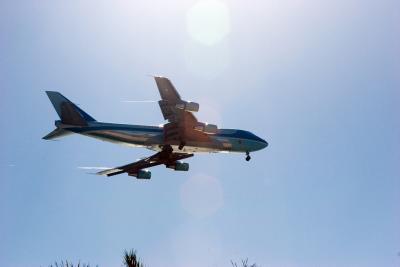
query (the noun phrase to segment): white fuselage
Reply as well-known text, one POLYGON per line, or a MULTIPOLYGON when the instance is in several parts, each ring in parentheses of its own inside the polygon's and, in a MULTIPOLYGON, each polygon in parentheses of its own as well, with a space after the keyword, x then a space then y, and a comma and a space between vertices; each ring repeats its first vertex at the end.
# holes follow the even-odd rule
MULTIPOLYGON (((132 125, 108 123, 97 122, 91 122, 86 126, 81 126, 63 125, 58 120, 55 124, 59 127, 72 132, 99 139, 105 141, 132 147, 145 147, 152 150, 160 151, 165 144, 163 127, 153 126, 132 125)), ((188 140, 182 150, 178 150, 179 142, 173 142, 169 141, 168 144, 176 151, 190 153, 211 152, 215 153, 222 152, 249 152, 259 150, 265 148, 268 144, 266 141, 247 131, 231 129, 221 129, 215 134, 208 134, 209 137, 207 142, 192 141, 188 140)))

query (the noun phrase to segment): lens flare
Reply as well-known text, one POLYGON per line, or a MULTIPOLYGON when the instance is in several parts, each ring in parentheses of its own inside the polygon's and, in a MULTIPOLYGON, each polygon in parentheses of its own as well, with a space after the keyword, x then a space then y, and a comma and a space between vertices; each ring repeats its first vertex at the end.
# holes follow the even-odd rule
POLYGON ((211 80, 217 77, 221 74, 228 69, 231 64, 230 46, 226 40, 225 40, 213 46, 209 46, 203 45, 193 41, 186 42, 185 47, 185 62, 188 70, 192 73, 199 77, 209 80, 211 80))
POLYGON ((211 46, 221 41, 230 31, 230 20, 229 11, 226 5, 222 2, 214 0, 204 0, 197 3, 188 11, 187 16, 187 30, 190 36, 195 40, 202 44, 211 46))
POLYGON ((214 177, 205 175, 195 175, 187 180, 181 187, 181 200, 183 208, 190 214, 198 218, 204 218, 212 215, 220 209, 223 205, 223 194, 222 187, 218 179, 214 177))

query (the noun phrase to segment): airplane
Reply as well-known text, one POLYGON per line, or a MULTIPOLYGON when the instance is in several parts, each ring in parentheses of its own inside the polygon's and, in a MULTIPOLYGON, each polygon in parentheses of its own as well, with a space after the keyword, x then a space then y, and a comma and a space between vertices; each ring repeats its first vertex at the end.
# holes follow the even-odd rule
POLYGON ((139 179, 151 179, 151 173, 147 168, 159 165, 163 165, 176 171, 189 171, 189 164, 180 160, 192 157, 196 153, 207 152, 212 153, 237 152, 246 154, 246 162, 251 159, 250 152, 261 150, 268 146, 268 142, 248 131, 233 129, 219 129, 217 125, 199 122, 193 114, 199 111, 199 103, 183 100, 169 79, 164 77, 153 76, 162 99, 158 103, 164 118, 168 122, 161 126, 131 125, 99 122, 61 94, 54 91, 46 91, 47 95, 59 116, 60 120, 55 121, 56 129, 42 138, 46 140, 57 139, 74 133, 118 144, 134 147, 144 147, 157 152, 155 154, 132 163, 118 167, 106 169, 95 173, 99 175, 112 176, 124 173, 139 179))

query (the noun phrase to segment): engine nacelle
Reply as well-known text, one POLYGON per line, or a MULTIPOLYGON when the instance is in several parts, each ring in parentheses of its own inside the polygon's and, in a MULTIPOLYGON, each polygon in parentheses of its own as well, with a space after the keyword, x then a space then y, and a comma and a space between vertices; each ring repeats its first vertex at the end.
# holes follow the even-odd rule
POLYGON ((217 125, 212 124, 208 124, 200 123, 193 129, 206 133, 211 134, 216 134, 218 132, 218 128, 217 125))
POLYGON ((148 170, 139 170, 136 177, 138 178, 136 179, 150 179, 151 177, 151 172, 148 170))
POLYGON ((189 169, 189 163, 187 163, 180 161, 176 161, 176 162, 170 165, 166 165, 167 168, 170 168, 175 170, 176 171, 188 171, 189 169))
POLYGON ((183 102, 176 104, 176 108, 186 110, 184 111, 194 112, 198 112, 199 110, 199 104, 195 102, 189 102, 183 101, 183 102))
POLYGON ((176 161, 176 164, 174 168, 175 171, 188 171, 189 169, 189 163, 182 162, 178 161, 177 163, 176 161))

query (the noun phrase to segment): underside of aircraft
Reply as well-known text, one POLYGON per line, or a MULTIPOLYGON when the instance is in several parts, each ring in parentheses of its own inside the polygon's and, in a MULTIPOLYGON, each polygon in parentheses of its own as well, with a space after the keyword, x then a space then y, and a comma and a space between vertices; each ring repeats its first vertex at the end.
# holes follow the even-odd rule
POLYGON ((132 163, 118 167, 100 171, 96 174, 110 176, 126 173, 139 179, 151 179, 151 173, 146 168, 164 164, 168 168, 178 171, 189 171, 189 164, 181 161, 192 156, 196 153, 207 152, 211 153, 236 152, 246 153, 246 161, 250 160, 250 152, 260 150, 269 145, 266 141, 248 131, 233 129, 219 129, 217 125, 199 122, 193 114, 199 111, 199 103, 184 101, 168 78, 154 76, 161 98, 158 102, 164 118, 168 122, 162 126, 153 126, 118 124, 99 122, 61 94, 53 91, 46 91, 48 96, 60 118, 55 123, 56 129, 42 139, 49 140, 57 139, 75 133, 118 144, 135 147, 145 147, 157 152, 153 155, 132 163))

